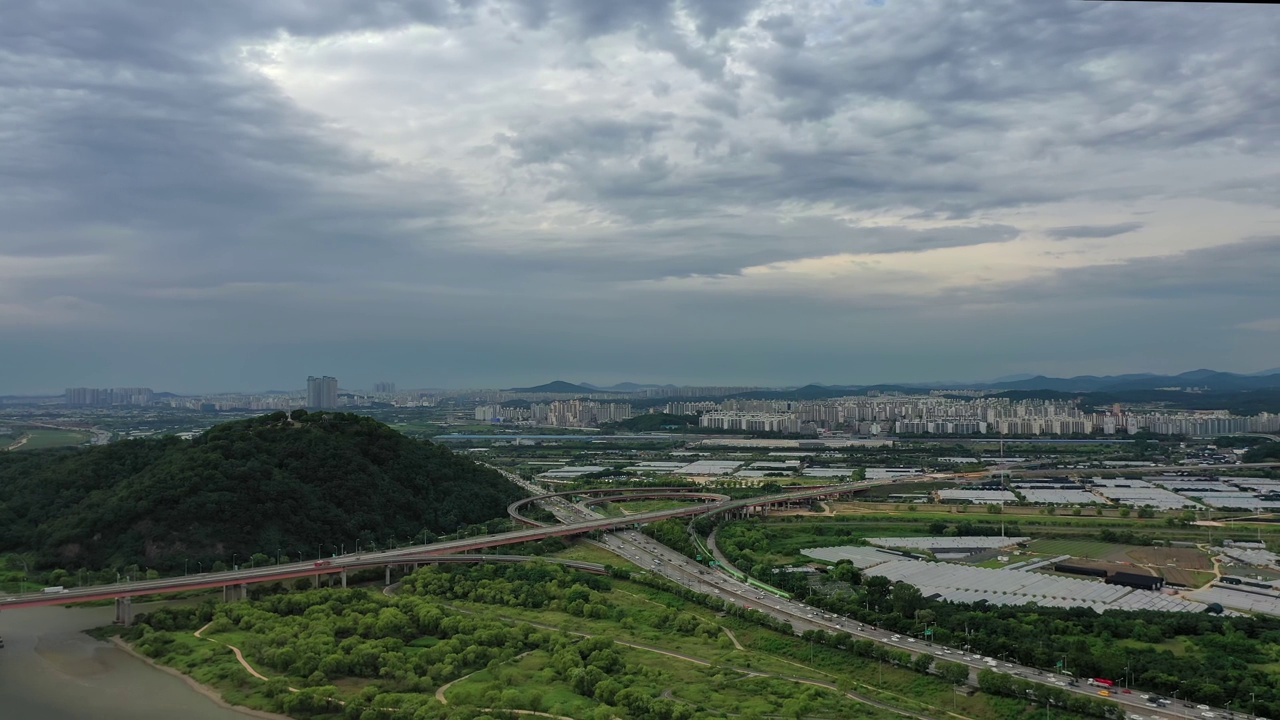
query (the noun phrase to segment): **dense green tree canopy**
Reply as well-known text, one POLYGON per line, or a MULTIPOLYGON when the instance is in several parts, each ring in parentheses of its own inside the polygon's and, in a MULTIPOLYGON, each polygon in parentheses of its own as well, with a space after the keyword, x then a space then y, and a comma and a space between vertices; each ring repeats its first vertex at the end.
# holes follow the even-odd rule
POLYGON ((0 454, 0 552, 30 552, 40 565, 103 567, 136 564, 153 568, 181 568, 185 560, 249 559, 251 555, 333 553, 341 544, 402 542, 505 515, 505 506, 524 493, 497 473, 432 442, 411 439, 372 419, 351 414, 295 412, 291 418, 283 412, 217 426, 191 441, 171 437, 125 441, 102 447, 0 454))

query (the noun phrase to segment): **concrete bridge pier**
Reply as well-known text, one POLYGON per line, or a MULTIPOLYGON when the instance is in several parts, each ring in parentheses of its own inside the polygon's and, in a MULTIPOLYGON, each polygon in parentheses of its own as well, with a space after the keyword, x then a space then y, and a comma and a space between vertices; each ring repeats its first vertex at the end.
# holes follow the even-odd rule
POLYGON ((229 603, 243 601, 247 599, 248 593, 247 584, 237 584, 235 585, 228 585, 223 587, 223 603, 229 603))
POLYGON ((131 597, 123 597, 115 599, 115 604, 116 614, 115 623, 127 627, 133 626, 133 613, 131 597))
POLYGON ((385 586, 391 586, 391 566, 387 565, 385 568, 385 586))
POLYGON ((340 574, 341 582, 341 587, 346 590, 347 587, 347 582, 348 580, 347 571, 344 567, 340 574))

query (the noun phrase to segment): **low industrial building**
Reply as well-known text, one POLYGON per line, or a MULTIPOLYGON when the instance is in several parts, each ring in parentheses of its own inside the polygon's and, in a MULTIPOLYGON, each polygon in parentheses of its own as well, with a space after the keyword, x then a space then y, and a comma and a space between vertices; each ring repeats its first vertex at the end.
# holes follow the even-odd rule
POLYGON ((1124 586, 1144 590, 1161 590, 1165 583, 1163 577, 1121 571, 1108 576, 1105 581, 1107 584, 1124 586))

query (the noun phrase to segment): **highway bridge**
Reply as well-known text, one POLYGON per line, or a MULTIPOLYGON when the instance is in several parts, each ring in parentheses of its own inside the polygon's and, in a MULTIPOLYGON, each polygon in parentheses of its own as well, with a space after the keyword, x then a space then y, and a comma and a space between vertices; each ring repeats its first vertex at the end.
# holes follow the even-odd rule
MULTIPOLYGON (((723 500, 710 493, 702 493, 702 499, 712 498, 704 504, 635 514, 625 517, 592 519, 556 525, 541 525, 513 531, 385 551, 349 554, 321 560, 253 568, 66 589, 61 592, 33 592, 0 598, 0 611, 116 598, 118 614, 122 622, 130 622, 131 611, 127 606, 130 598, 225 587, 224 597, 229 600, 242 599, 247 584, 284 581, 300 578, 336 574, 345 577, 348 570, 385 567, 389 578, 391 567, 429 561, 439 556, 453 555, 554 537, 569 537, 630 528, 667 519, 717 514, 751 515, 770 507, 799 501, 831 498, 882 485, 938 480, 940 476, 917 476, 801 488, 787 492, 736 500, 723 500)), ((597 491, 571 491, 528 498, 512 505, 514 518, 525 504, 544 499, 568 496, 636 495, 607 488, 597 491)), ((1166 469, 1188 471, 1250 467, 1276 467, 1279 463, 1261 463, 1248 465, 1171 467, 1166 469)), ((636 489, 638 494, 647 491, 696 498, 701 495, 697 489, 671 488, 636 489)), ((1162 468, 1140 468, 1146 472, 1162 468)), ((1069 470, 1035 472, 1078 472, 1069 470)), ((523 517, 526 525, 535 522, 523 517)))
POLYGON ((131 598, 224 587, 224 600, 243 599, 247 584, 273 582, 325 575, 341 575, 344 585, 348 570, 385 567, 389 577, 392 566, 434 561, 439 557, 556 537, 566 537, 629 528, 668 519, 724 512, 749 514, 771 505, 835 496, 863 489, 886 481, 863 482, 811 487, 774 495, 737 500, 714 500, 705 504, 636 514, 625 517, 593 519, 569 524, 541 526, 501 533, 377 552, 348 554, 320 560, 210 573, 65 589, 59 592, 33 592, 0 598, 0 611, 110 599, 116 599, 118 621, 127 624, 132 620, 131 598))

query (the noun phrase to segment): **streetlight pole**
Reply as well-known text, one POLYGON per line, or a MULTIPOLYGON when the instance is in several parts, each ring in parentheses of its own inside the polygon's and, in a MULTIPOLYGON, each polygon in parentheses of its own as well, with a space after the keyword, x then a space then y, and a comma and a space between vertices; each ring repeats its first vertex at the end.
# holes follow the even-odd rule
POLYGON ((233 553, 233 557, 232 568, 233 571, 237 569, 236 558, 237 560, 237 553, 233 553))
POLYGON ((184 559, 184 576, 188 576, 189 559, 184 559))
POLYGON ((276 561, 276 565, 281 564, 281 548, 279 547, 278 546, 277 551, 275 557, 276 561))
POLYGON ((203 574, 203 570, 202 561, 197 561, 199 573, 203 574))
POLYGON ((20 594, 25 593, 25 586, 27 581, 27 577, 29 573, 29 569, 27 563, 24 558, 19 561, 22 563, 24 570, 23 578, 20 582, 20 594))

